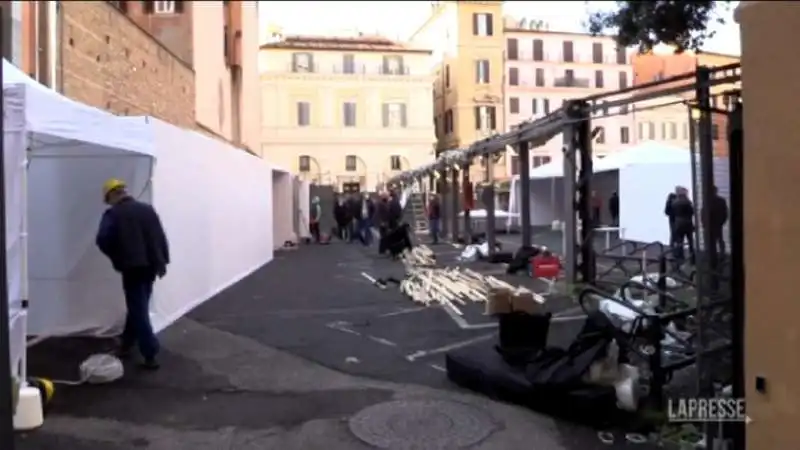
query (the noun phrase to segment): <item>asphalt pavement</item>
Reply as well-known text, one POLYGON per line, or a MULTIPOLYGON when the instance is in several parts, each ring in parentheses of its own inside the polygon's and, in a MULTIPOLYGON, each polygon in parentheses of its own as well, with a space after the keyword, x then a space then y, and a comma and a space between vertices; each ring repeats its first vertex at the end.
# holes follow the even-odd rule
MULTIPOLYGON (((611 447, 598 441, 597 431, 562 423, 536 413, 466 392, 447 382, 443 361, 446 351, 495 339, 496 327, 474 310, 466 326, 441 308, 419 307, 394 289, 378 289, 363 274, 381 277, 397 274, 399 263, 374 255, 374 249, 337 242, 326 246, 307 246, 276 254, 275 260, 190 313, 160 335, 164 347, 161 371, 143 372, 130 365, 123 380, 106 385, 59 386, 43 429, 19 435, 17 450, 269 450, 355 450, 373 448, 445 450, 468 447, 479 450, 535 449, 540 450, 584 450, 637 447, 624 443, 611 447)), ((30 374, 58 378, 75 378, 78 364, 86 355, 111 348, 108 340, 56 339, 31 348, 30 374)))

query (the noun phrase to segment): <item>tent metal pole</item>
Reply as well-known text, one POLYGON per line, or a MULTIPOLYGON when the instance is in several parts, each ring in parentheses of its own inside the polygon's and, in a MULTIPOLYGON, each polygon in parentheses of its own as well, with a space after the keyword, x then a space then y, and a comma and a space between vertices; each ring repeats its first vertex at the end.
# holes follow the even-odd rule
MULTIPOLYGON (((15 444, 14 439, 13 414, 12 379, 10 357, 10 316, 8 294, 7 257, 4 251, 0 261, 0 448, 7 450, 14 450, 15 444)), ((4 138, 0 142, 0 249, 6 249, 5 172, 4 168, 5 158, 4 138)), ((0 93, 0 100, 3 104, 4 110, 4 93, 0 93)), ((1 126, 0 131, 4 132, 5 122, 1 126)), ((0 78, 2 78, 2 68, 0 68, 0 78)))

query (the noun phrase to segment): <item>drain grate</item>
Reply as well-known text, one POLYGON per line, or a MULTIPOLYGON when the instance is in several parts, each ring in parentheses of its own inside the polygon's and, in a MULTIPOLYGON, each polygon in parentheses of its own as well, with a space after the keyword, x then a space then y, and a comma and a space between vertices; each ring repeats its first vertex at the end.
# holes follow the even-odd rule
POLYGON ((378 404, 362 410, 350 420, 350 428, 353 434, 364 442, 378 448, 396 450, 450 450, 472 446, 487 438, 498 429, 497 423, 486 413, 476 407, 455 402, 434 400, 414 400, 412 401, 396 401, 378 404))

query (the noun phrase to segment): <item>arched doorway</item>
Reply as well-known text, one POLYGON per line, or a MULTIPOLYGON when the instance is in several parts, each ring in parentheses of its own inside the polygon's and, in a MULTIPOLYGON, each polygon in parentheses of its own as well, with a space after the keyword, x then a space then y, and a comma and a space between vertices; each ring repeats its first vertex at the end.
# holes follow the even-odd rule
POLYGON ((344 170, 337 175, 337 187, 341 192, 348 193, 364 192, 367 188, 367 165, 363 158, 355 154, 345 155, 344 166, 344 170))

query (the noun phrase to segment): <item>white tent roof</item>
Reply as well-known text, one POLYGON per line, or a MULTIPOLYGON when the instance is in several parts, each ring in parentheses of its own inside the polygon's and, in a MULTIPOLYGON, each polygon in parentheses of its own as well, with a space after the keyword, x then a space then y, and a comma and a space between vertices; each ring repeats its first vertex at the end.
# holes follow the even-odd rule
POLYGON ((96 108, 74 101, 44 86, 32 79, 11 63, 3 59, 3 90, 8 90, 7 101, 18 101, 24 103, 27 128, 33 133, 32 150, 38 154, 77 155, 114 152, 133 153, 152 155, 153 141, 147 138, 148 133, 143 132, 144 126, 128 121, 122 121, 116 116, 96 108))
MULTIPOLYGON (((689 164, 691 160, 690 150, 654 141, 649 141, 631 148, 614 152, 603 158, 593 158, 593 168, 595 173, 617 170, 630 165, 647 164, 678 164, 682 163, 689 164)), ((558 178, 563 176, 563 157, 559 156, 547 164, 531 169, 530 176, 531 180, 540 179, 558 178)))

